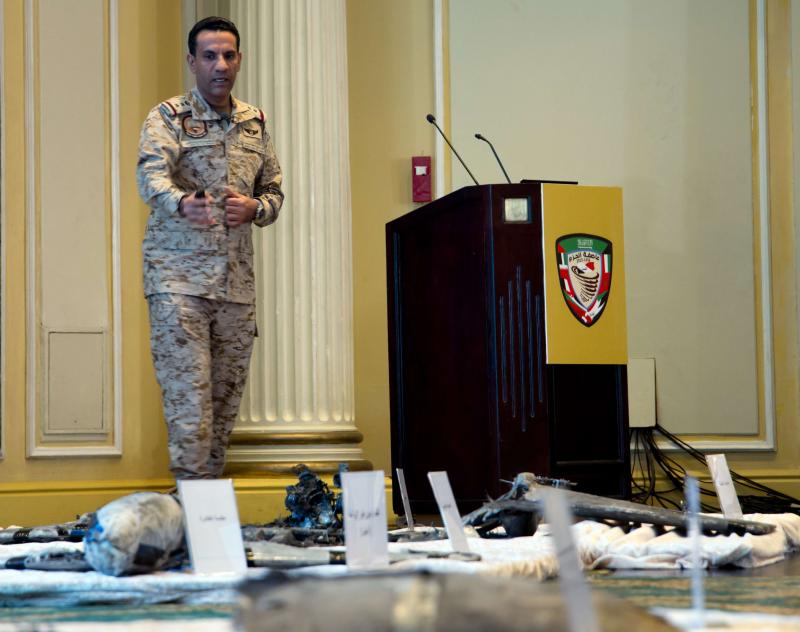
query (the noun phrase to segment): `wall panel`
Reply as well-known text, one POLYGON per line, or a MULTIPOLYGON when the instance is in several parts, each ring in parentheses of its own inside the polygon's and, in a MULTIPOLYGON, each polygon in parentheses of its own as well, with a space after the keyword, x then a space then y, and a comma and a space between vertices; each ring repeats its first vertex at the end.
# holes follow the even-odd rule
MULTIPOLYGON (((0 42, 0 461, 3 457, 5 450, 4 402, 5 398, 5 373, 6 369, 5 354, 6 346, 4 338, 6 330, 5 326, 6 298, 6 260, 4 255, 6 236, 5 230, 7 209, 5 192, 6 182, 5 173, 6 169, 5 112, 5 81, 3 72, 5 52, 4 47, 0 42)), ((4 0, 0 0, 0 33, 3 33, 5 8, 4 0)))
POLYGON ((28 0, 25 5, 27 251, 28 337, 28 455, 33 456, 120 454, 119 410, 114 401, 114 375, 119 373, 118 350, 114 334, 114 308, 119 306, 112 293, 112 277, 118 272, 116 132, 117 118, 112 89, 116 87, 115 23, 116 0, 85 0, 78 2, 28 0), (63 417, 67 413, 73 418, 67 423, 63 417))
MULTIPOLYGON (((759 300, 758 220, 763 212, 754 193, 753 162, 751 83, 750 4, 745 0, 678 1, 641 3, 634 0, 529 2, 461 0, 449 4, 452 133, 454 142, 481 182, 498 182, 503 178, 487 147, 471 137, 479 131, 493 141, 513 179, 527 178, 576 179, 582 184, 622 186, 624 195, 630 357, 655 357, 659 422, 676 433, 726 436, 729 447, 772 448, 772 400, 761 397, 759 370, 771 381, 771 367, 764 367, 758 318, 769 327, 769 313, 762 315, 759 300)), ((454 189, 470 182, 458 163, 452 164, 454 189)))

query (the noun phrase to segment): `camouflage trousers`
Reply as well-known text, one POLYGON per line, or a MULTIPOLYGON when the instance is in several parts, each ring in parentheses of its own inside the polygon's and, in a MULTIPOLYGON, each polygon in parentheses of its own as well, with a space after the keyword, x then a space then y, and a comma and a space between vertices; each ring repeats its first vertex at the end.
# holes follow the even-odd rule
POLYGON ((148 296, 151 332, 151 349, 158 382, 161 388, 164 414, 167 426, 170 468, 176 479, 201 478, 217 478, 222 475, 229 438, 237 417, 249 366, 256 326, 254 305, 211 300, 194 296, 162 293, 148 296))

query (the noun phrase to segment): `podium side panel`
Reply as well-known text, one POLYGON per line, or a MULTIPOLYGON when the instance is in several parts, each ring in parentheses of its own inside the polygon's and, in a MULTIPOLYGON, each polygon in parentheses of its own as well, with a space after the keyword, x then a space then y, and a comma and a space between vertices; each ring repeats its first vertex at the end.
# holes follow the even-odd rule
POLYGON ((600 364, 627 365, 627 336, 622 193, 621 188, 542 184, 543 253, 545 284, 546 355, 548 364, 600 364))
MULTIPOLYGON (((436 513, 436 506, 427 476, 428 471, 447 470, 460 511, 467 511, 480 505, 498 487, 495 404, 491 340, 489 254, 492 240, 488 229, 489 189, 474 187, 446 196, 387 225, 387 246, 393 479, 396 483, 394 468, 403 467, 412 509, 416 513, 436 513)), ((399 514, 402 510, 397 492, 394 508, 399 514)))
POLYGON ((492 185, 494 304, 496 340, 495 361, 498 387, 497 404, 498 412, 499 476, 510 481, 520 472, 529 471, 545 476, 550 475, 550 432, 547 407, 547 376, 544 353, 544 293, 542 260, 538 245, 542 240, 542 226, 537 212, 540 207, 540 184, 492 185), (507 203, 510 209, 526 209, 529 221, 506 220, 507 203))

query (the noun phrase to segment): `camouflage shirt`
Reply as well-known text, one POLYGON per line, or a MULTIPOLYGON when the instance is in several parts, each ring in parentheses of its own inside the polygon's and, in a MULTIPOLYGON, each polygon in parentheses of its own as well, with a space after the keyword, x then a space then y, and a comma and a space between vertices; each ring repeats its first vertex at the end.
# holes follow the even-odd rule
POLYGON ((137 169, 137 178, 140 195, 151 208, 143 243, 145 296, 166 292, 240 303, 253 303, 255 299, 252 234, 250 222, 234 228, 225 226, 223 192, 226 185, 244 195, 260 199, 266 211, 265 218, 254 223, 263 227, 276 221, 283 200, 281 172, 270 137, 266 130, 264 115, 259 109, 232 98, 233 106, 229 120, 223 119, 203 98, 195 88, 187 94, 169 99, 151 110, 144 123, 140 139, 137 169), (201 225, 192 223, 177 212, 182 196, 203 189, 214 201, 212 212, 217 224, 201 225))

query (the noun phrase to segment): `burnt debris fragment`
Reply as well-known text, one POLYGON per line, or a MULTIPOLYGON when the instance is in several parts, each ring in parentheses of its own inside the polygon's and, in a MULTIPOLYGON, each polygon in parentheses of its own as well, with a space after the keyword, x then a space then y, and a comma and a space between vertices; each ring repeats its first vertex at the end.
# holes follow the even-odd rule
MULTIPOLYGON (((543 504, 541 479, 530 473, 525 472, 517 475, 510 491, 496 500, 488 502, 462 519, 465 525, 473 526, 483 537, 500 525, 504 527, 509 537, 534 534, 543 512, 543 504)), ((681 531, 686 529, 687 517, 683 512, 558 488, 557 492, 563 495, 574 516, 606 522, 626 528, 646 524, 665 527, 674 527, 681 531)), ((764 535, 775 531, 774 525, 746 520, 727 519, 721 516, 700 515, 701 530, 707 535, 720 534, 724 535, 749 533, 755 535, 764 535)))

